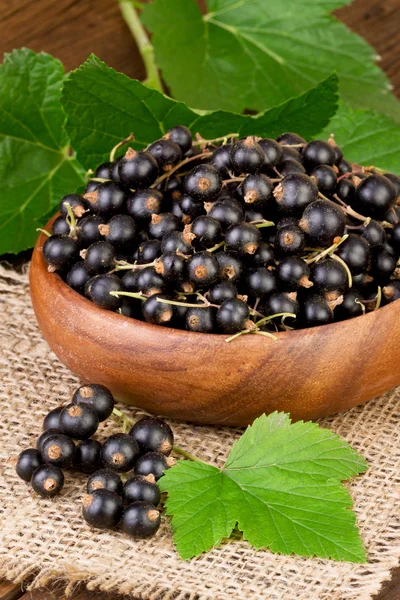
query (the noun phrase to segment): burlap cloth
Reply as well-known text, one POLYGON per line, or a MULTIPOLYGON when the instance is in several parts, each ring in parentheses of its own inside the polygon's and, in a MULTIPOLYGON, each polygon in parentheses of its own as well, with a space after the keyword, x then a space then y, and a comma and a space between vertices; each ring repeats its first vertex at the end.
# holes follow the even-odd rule
MULTIPOLYGON (((77 380, 58 360, 41 337, 30 303, 27 276, 0 268, 0 398, 1 402, 0 439, 0 576, 18 582, 34 575, 33 587, 63 579, 70 590, 79 582, 84 582, 88 588, 129 594, 143 600, 239 600, 243 599, 302 600, 367 600, 379 591, 382 582, 390 577, 390 570, 397 565, 400 554, 399 435, 400 411, 400 389, 345 414, 322 420, 321 425, 330 427, 364 455, 370 464, 369 472, 349 483, 362 536, 368 552, 368 564, 364 565, 277 555, 267 551, 256 551, 238 538, 191 561, 182 561, 174 550, 169 523, 164 517, 159 534, 150 541, 136 542, 117 532, 103 532, 92 530, 82 521, 80 501, 85 485, 85 477, 68 473, 63 493, 55 500, 43 500, 34 495, 27 485, 16 477, 11 458, 24 448, 34 445, 45 413, 59 404, 68 402, 77 380)), ((177 443, 205 460, 221 464, 241 430, 237 429, 197 426, 172 422, 177 443)), ((118 429, 111 420, 100 432, 99 438, 118 429)), ((127 409, 135 417, 142 412, 127 409)))

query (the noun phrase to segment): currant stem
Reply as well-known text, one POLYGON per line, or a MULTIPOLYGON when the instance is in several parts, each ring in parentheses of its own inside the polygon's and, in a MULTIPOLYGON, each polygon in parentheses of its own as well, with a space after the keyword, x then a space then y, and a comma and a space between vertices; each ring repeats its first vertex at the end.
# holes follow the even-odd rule
POLYGON ((378 286, 377 296, 376 300, 376 304, 374 308, 374 311, 378 310, 380 308, 382 300, 382 290, 381 286, 378 286))
POLYGON ((207 251, 209 252, 213 252, 218 249, 225 245, 225 241, 223 241, 208 249, 207 251))
POLYGON ((292 313, 284 312, 280 313, 279 313, 265 317, 255 323, 258 327, 259 326, 267 322, 279 317, 286 318, 290 317, 292 318, 296 318, 296 314, 292 313))
POLYGON ((117 297, 122 296, 130 297, 142 300, 147 300, 147 297, 139 293, 118 291, 112 291, 111 290, 110 295, 115 296, 117 297))
POLYGON ((52 234, 46 230, 41 228, 38 228, 35 230, 44 234, 48 237, 50 237, 52 234))
POLYGON ((141 22, 136 9, 131 1, 123 0, 119 2, 122 15, 130 30, 136 42, 144 63, 146 71, 146 78, 144 84, 163 93, 163 88, 157 65, 155 59, 155 55, 154 48, 150 41, 148 36, 141 22))
POLYGON ((65 203, 64 206, 66 207, 68 215, 67 218, 68 225, 70 226, 70 236, 74 239, 78 238, 77 237, 76 219, 72 209, 69 203, 65 203))
POLYGON ((156 265, 156 260, 151 263, 142 264, 138 264, 134 263, 134 264, 127 263, 123 261, 119 261, 121 262, 116 263, 115 271, 126 270, 139 270, 143 269, 147 267, 152 267, 156 265))
POLYGON ((348 279, 348 282, 349 288, 352 288, 353 281, 352 280, 352 275, 350 270, 346 262, 341 258, 333 253, 331 256, 331 258, 338 262, 343 266, 346 271, 348 279))
POLYGON ((188 303, 177 301, 170 300, 161 298, 157 298, 157 302, 177 306, 182 306, 190 308, 206 308, 210 306, 212 305, 208 303, 200 304, 188 303))
POLYGON ((271 227, 275 226, 275 223, 271 221, 265 220, 261 221, 252 221, 251 224, 255 224, 255 225, 258 229, 260 228, 271 227))
POLYGON ((158 178, 150 187, 155 188, 160 183, 164 180, 168 178, 175 172, 185 165, 192 161, 201 159, 202 160, 208 158, 212 155, 212 152, 206 152, 201 154, 186 158, 171 169, 158 178))
POLYGON ((115 155, 118 150, 123 146, 128 143, 134 140, 135 138, 134 134, 130 133, 128 137, 121 141, 113 147, 110 153, 110 162, 113 162, 115 159, 115 155))
POLYGON ((327 255, 332 254, 349 236, 349 234, 345 234, 339 241, 335 243, 331 246, 315 256, 304 261, 308 264, 312 264, 314 262, 318 262, 319 260, 327 255))
POLYGON ((191 144, 195 146, 204 144, 207 145, 212 144, 216 142, 220 142, 221 141, 225 143, 225 140, 232 138, 238 138, 240 134, 236 133, 232 133, 222 137, 215 138, 215 139, 208 140, 201 138, 191 144))

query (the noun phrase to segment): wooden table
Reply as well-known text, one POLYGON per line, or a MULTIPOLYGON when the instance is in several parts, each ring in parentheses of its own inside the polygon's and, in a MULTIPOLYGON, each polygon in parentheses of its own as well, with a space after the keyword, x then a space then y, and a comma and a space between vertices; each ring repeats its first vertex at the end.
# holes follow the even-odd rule
MULTIPOLYGON (((120 15, 117 0, 0 0, 1 19, 0 24, 0 55, 17 47, 26 46, 36 51, 44 50, 59 58, 68 70, 75 68, 92 52, 113 67, 133 77, 140 79, 144 77, 144 68, 130 34, 120 15)), ((400 0, 356 0, 352 5, 337 11, 336 15, 352 29, 367 39, 382 58, 381 65, 392 80, 395 92, 400 98, 400 29, 399 24, 400 0)), ((27 592, 19 585, 3 582, 0 586, 0 600, 64 600, 62 588, 53 587, 46 590, 27 592)), ((391 582, 387 582, 375 600, 400 600, 400 569, 395 569, 391 582)), ((80 589, 72 596, 72 600, 120 600, 113 594, 93 593, 80 589)))

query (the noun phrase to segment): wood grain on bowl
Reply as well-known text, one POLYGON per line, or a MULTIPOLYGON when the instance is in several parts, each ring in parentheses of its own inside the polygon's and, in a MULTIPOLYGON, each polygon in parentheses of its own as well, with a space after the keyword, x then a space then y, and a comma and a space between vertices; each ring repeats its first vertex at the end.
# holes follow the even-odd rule
POLYGON ((261 414, 277 410, 290 412, 294 419, 312 419, 342 411, 362 403, 400 384, 400 300, 360 317, 321 327, 277 334, 278 341, 255 335, 242 336, 227 344, 226 336, 194 333, 147 324, 99 308, 67 286, 58 274, 48 272, 42 253, 45 236, 41 234, 34 250, 30 272, 32 302, 41 331, 52 349, 64 364, 84 380, 106 385, 122 401, 161 415, 202 423, 245 426, 261 414))

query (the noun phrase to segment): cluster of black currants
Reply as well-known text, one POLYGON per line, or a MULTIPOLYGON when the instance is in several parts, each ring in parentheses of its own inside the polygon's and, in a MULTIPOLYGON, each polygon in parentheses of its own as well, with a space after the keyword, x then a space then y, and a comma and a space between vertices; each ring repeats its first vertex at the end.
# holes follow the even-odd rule
POLYGON ((174 440, 172 430, 164 421, 153 417, 145 417, 135 423, 128 433, 118 433, 110 436, 103 443, 91 438, 96 432, 100 422, 105 421, 115 411, 113 395, 106 387, 96 384, 86 384, 75 391, 71 404, 57 408, 48 413, 43 422, 43 432, 37 440, 36 448, 30 448, 21 452, 17 460, 16 471, 21 478, 31 484, 34 491, 43 498, 53 497, 61 492, 64 484, 64 469, 71 469, 90 475, 87 484, 87 493, 83 499, 83 517, 93 527, 103 529, 115 528, 120 522, 123 531, 132 537, 143 538, 155 535, 160 525, 160 512, 157 508, 160 502, 160 490, 156 482, 175 461, 170 456, 174 440), (133 475, 123 483, 120 474, 132 471, 133 475))
POLYGON ((240 139, 234 133, 214 140, 194 139, 187 127, 175 126, 161 139, 140 151, 129 148, 124 155, 116 158, 114 148, 111 161, 98 167, 82 196, 70 194, 61 200, 59 217, 53 222, 52 233, 42 249, 50 271, 57 270, 69 286, 101 307, 149 323, 206 333, 261 333, 269 335, 278 330, 317 326, 354 317, 400 298, 400 177, 347 163, 333 136, 327 141, 315 140, 308 143, 296 133, 283 133, 276 140, 251 136, 240 139))

